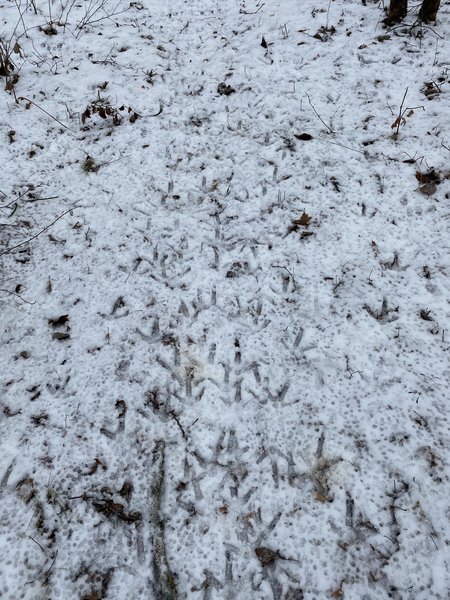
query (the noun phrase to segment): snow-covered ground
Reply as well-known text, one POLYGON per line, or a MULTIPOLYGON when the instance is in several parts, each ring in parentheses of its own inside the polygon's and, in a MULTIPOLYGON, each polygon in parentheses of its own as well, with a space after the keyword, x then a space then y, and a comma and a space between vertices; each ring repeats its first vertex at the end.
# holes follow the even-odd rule
POLYGON ((38 0, 0 1, 0 68, 0 292, 1 312, 0 597, 10 600, 249 599, 443 600, 450 597, 449 361, 450 357, 450 217, 449 2, 443 2, 436 25, 419 26, 414 5, 403 25, 387 32, 381 2, 306 0, 170 0, 50 2, 38 0))

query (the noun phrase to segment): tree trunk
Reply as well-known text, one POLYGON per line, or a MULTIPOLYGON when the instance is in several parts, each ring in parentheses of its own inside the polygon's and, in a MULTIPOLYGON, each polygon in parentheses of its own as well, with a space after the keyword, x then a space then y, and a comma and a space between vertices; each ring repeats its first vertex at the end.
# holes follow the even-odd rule
POLYGON ((427 22, 436 20, 436 16, 440 5, 440 0, 423 0, 421 8, 419 12, 419 17, 421 21, 427 22))
MULTIPOLYGON (((407 0, 390 0, 390 3, 388 11, 388 15, 385 21, 386 24, 390 26, 403 20, 407 13, 407 0)), ((424 4, 425 2, 428 0, 424 0, 424 4)))

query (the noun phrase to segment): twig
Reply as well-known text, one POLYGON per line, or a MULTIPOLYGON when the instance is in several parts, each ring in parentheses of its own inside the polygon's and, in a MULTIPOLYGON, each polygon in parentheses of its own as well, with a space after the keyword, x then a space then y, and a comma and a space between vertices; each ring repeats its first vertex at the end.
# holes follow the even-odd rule
POLYGON ((182 436, 186 441, 188 438, 184 429, 174 410, 170 410, 169 414, 176 423, 178 426, 181 432, 182 436))
POLYGON ((120 4, 120 0, 116 4, 113 9, 106 13, 105 6, 108 0, 97 0, 97 2, 93 4, 91 3, 87 9, 84 16, 77 25, 76 28, 81 34, 81 30, 87 26, 90 26, 103 20, 110 19, 115 16, 119 15, 128 11, 128 8, 123 10, 116 11, 120 4), (93 17, 101 10, 103 10, 105 14, 95 19, 93 17))
POLYGON ((188 21, 187 21, 183 28, 179 31, 179 35, 180 34, 189 26, 190 22, 188 21))
POLYGON ((325 29, 328 31, 329 18, 329 14, 331 5, 331 0, 329 0, 328 4, 327 13, 326 21, 326 25, 325 29))
POLYGON ((34 542, 41 550, 44 554, 46 554, 45 550, 40 543, 35 540, 32 536, 28 535, 28 538, 34 542))
POLYGON ((400 29, 404 29, 409 35, 413 35, 412 32, 416 27, 428 29, 440 39, 444 39, 444 36, 436 32, 433 28, 428 25, 425 25, 420 19, 416 19, 411 26, 406 29, 404 28, 406 27, 404 23, 401 23, 395 26, 386 29, 386 35, 396 30, 400 29))
MULTIPOLYGON (((396 138, 399 132, 399 128, 401 124, 405 125, 406 121, 403 115, 407 112, 407 116, 410 116, 416 110, 420 108, 425 111, 425 107, 422 105, 418 105, 420 106, 406 107, 404 108, 394 122, 391 127, 392 128, 396 127, 396 131, 394 135, 396 138)), ((402 102, 402 105, 405 98, 405 95, 402 102)))
POLYGON ((334 132, 330 126, 324 121, 315 108, 311 101, 310 97, 308 93, 306 93, 306 95, 308 99, 308 101, 314 112, 319 119, 322 123, 330 132, 330 133, 334 134, 334 132))
POLYGON ((402 114, 403 105, 407 95, 408 91, 408 89, 410 88, 406 87, 404 95, 401 103, 399 112, 399 116, 403 115, 402 114))
POLYGON ((162 101, 161 103, 160 101, 160 106, 159 111, 155 114, 147 115, 150 117, 154 117, 158 116, 162 113, 163 107, 162 101))
POLYGON ((34 240, 40 235, 46 231, 67 214, 72 211, 78 207, 72 207, 63 213, 59 216, 52 222, 44 228, 34 235, 28 239, 0 253, 0 257, 10 253, 16 249, 34 240))
POLYGON ((15 0, 16 7, 19 13, 19 17, 23 27, 25 37, 28 37, 27 32, 27 31, 23 17, 26 11, 26 9, 22 12, 21 13, 20 6, 17 1, 18 0, 15 0))
POLYGON ((56 559, 58 555, 58 550, 56 550, 55 554, 54 554, 52 562, 50 566, 44 573, 46 575, 48 575, 52 569, 56 561, 56 559))
POLYGON ((7 483, 15 464, 15 459, 13 459, 0 481, 0 492, 6 487, 7 483))
POLYGON ((165 443, 162 439, 161 441, 156 442, 153 452, 153 464, 156 465, 156 472, 151 487, 149 500, 151 524, 154 529, 153 538, 153 567, 155 583, 155 600, 176 600, 177 596, 176 584, 168 563, 164 537, 165 529, 164 521, 161 514, 161 504, 164 487, 165 469, 165 443))
POLYGON ((35 301, 31 302, 24 299, 23 297, 16 293, 6 289, 0 289, 0 292, 8 293, 17 297, 22 301, 30 305, 33 305, 37 302, 35 301))
POLYGON ((400 125, 402 121, 403 113, 403 105, 407 95, 409 87, 406 87, 406 89, 400 106, 399 113, 399 114, 396 121, 397 128, 396 129, 396 134, 394 135, 398 136, 399 132, 400 125))
POLYGON ((58 197, 59 196, 55 196, 51 197, 46 197, 32 198, 26 201, 29 202, 35 202, 40 201, 57 199, 58 197))
POLYGON ((366 152, 361 150, 350 147, 338 142, 332 141, 323 137, 319 137, 318 139, 325 141, 328 143, 339 146, 340 147, 359 153, 365 156, 366 156, 366 152))
POLYGON ((298 283, 295 278, 294 275, 286 266, 276 264, 274 265, 270 265, 274 268, 278 268, 285 269, 289 275, 292 280, 294 286, 294 290, 297 290, 299 286, 298 287, 298 283))
POLYGON ((72 129, 63 123, 44 109, 36 103, 28 98, 26 97, 19 97, 18 100, 24 100, 32 104, 49 116, 51 118, 61 125, 61 126, 75 134, 76 134, 75 130, 72 129))

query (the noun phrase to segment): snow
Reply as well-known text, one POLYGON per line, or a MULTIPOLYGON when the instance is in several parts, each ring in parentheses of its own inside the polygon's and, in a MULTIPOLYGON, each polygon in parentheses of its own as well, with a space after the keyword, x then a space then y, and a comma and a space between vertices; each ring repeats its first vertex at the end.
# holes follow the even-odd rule
POLYGON ((381 3, 368 1, 230 0, 50 3, 0 1, 1 35, 11 53, 19 81, 1 93, 0 296, 2 321, 0 442, 0 597, 7 599, 143 598, 272 599, 428 600, 449 598, 450 531, 449 426, 449 174, 448 3, 442 5, 436 25, 419 25, 414 6, 402 26, 386 31, 381 3), (41 30, 52 20, 56 35, 41 30), (98 8, 85 27, 82 19, 98 8), (112 109, 103 120, 99 107, 112 109))

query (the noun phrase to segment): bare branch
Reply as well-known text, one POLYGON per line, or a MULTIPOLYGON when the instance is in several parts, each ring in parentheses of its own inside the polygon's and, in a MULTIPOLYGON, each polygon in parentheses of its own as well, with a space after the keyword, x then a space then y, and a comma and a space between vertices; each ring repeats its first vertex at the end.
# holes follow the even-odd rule
POLYGON ((322 123, 328 130, 330 133, 334 134, 334 132, 330 125, 327 124, 322 118, 312 103, 310 97, 308 93, 306 93, 306 95, 308 99, 308 101, 314 112, 319 119, 322 123))
POLYGON ((59 216, 52 222, 37 233, 28 239, 0 253, 0 257, 10 253, 22 246, 32 241, 46 231, 67 214, 75 209, 77 207, 72 207, 63 213, 59 216))

